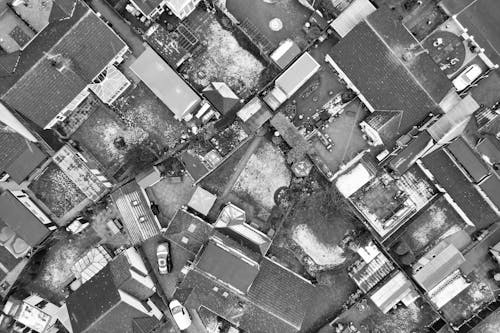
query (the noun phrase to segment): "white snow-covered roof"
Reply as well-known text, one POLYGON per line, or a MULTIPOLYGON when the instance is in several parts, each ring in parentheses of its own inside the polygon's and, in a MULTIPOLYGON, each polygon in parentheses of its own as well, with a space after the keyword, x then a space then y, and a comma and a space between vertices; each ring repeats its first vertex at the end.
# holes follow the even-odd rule
POLYGON ((457 269, 428 293, 429 296, 438 309, 442 308, 445 305, 470 285, 461 274, 460 270, 457 269))
POLYGON ((347 198, 349 197, 370 181, 374 176, 362 163, 358 163, 358 164, 346 173, 338 177, 336 184, 337 189, 347 198))
POLYGON ((343 11, 330 25, 338 34, 342 37, 346 36, 356 25, 366 18, 372 13, 376 11, 376 8, 371 4, 369 0, 356 0, 350 4, 348 8, 343 11))

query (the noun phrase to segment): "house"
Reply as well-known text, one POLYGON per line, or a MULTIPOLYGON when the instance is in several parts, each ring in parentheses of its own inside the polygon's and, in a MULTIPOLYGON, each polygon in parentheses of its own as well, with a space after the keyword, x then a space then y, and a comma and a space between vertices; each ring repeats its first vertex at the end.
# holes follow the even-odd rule
POLYGON ((298 45, 291 39, 287 39, 280 43, 280 44, 276 50, 271 53, 270 57, 281 69, 285 69, 296 57, 300 55, 301 51, 298 45))
POLYGON ((269 106, 273 110, 277 110, 279 106, 292 96, 319 70, 320 66, 312 56, 307 52, 305 52, 282 74, 274 81, 274 87, 263 99, 269 106))
POLYGON ((488 167, 485 162, 481 159, 467 143, 463 138, 459 137, 452 142, 448 144, 445 148, 451 155, 457 163, 460 168, 464 170, 466 175, 470 177, 471 181, 475 183, 479 183, 483 179, 488 176, 490 172, 488 167))
POLYGON ((231 203, 228 203, 222 210, 219 215, 216 222, 214 223, 214 227, 222 233, 226 234, 239 241, 247 247, 264 256, 271 245, 271 239, 266 235, 250 225, 246 221, 246 215, 245 211, 231 203))
MULTIPOLYGON (((115 266, 112 262, 70 295, 66 300, 67 308, 70 316, 73 333, 99 333, 103 332, 116 333, 152 332, 159 327, 163 314, 151 298, 155 292, 146 284, 153 283, 148 275, 142 270, 137 271, 135 266, 127 265, 123 262, 117 262, 115 266), (149 290, 148 294, 143 292, 149 290)), ((118 256, 121 260, 126 261, 123 256, 118 256)))
POLYGON ((152 20, 165 11, 165 7, 168 7, 172 12, 175 15, 181 20, 187 17, 196 7, 201 0, 131 0, 131 3, 145 16, 149 19, 152 20))
POLYGON ((160 232, 161 227, 157 218, 152 212, 150 207, 151 205, 146 193, 138 184, 135 180, 133 180, 112 193, 111 198, 117 207, 123 222, 123 224, 129 236, 131 241, 134 245, 142 243, 143 241, 156 235, 160 232))
POLYGON ((130 68, 174 114, 176 119, 181 120, 185 117, 190 114, 199 106, 201 99, 191 87, 152 49, 148 47, 135 61, 130 68))
POLYGON ((42 163, 48 159, 48 156, 39 148, 37 144, 26 139, 17 133, 5 132, 0 132, 0 140, 2 144, 0 147, 0 174, 4 172, 9 175, 12 180, 19 184, 28 178, 42 163))
POLYGON ((52 333, 63 332, 57 327, 60 323, 68 332, 72 333, 72 328, 69 321, 69 315, 65 305, 59 306, 48 301, 37 295, 31 295, 21 300, 11 297, 6 302, 0 315, 0 328, 5 329, 9 329, 9 332, 23 332, 52 333))
POLYGON ((297 332, 300 328, 311 303, 313 287, 309 282, 271 260, 250 253, 231 240, 223 236, 215 235, 209 241, 201 254, 199 259, 195 260, 174 296, 181 300, 187 308, 196 311, 202 307, 215 314, 224 318, 237 327, 243 330, 272 333, 288 333, 297 332))
POLYGON ((359 98, 372 113, 359 124, 373 145, 384 145, 389 151, 394 148, 398 138, 420 123, 431 113, 442 113, 442 107, 446 111, 460 99, 454 91, 450 81, 433 61, 410 32, 402 24, 387 7, 383 6, 358 24, 334 46, 325 58, 352 90, 358 93, 359 98))
MULTIPOLYGON (((58 14, 40 31, 33 38, 18 54, 16 66, 3 75, 0 81, 0 100, 15 114, 31 123, 34 128, 48 129, 66 118, 90 92, 92 84, 104 80, 107 72, 112 71, 112 67, 122 61, 128 47, 86 4, 79 0, 68 1, 68 6, 61 10, 61 6, 53 6, 52 10, 58 10, 58 14)), ((124 87, 120 85, 115 87, 120 90, 124 87)), ((112 84, 117 83, 114 78, 112 84)))
POLYGON ((203 94, 210 102, 215 108, 218 111, 223 115, 225 115, 240 103, 240 99, 225 82, 213 82, 203 89, 203 94))

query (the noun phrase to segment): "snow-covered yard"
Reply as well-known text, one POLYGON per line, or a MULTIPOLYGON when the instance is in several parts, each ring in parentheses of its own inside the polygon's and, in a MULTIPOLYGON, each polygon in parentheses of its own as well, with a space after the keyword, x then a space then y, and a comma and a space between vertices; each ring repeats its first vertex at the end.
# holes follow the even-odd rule
POLYGON ((44 204, 58 217, 61 217, 81 202, 86 199, 85 195, 81 192, 75 184, 66 176, 62 170, 53 163, 51 163, 44 171, 29 187, 44 204))
POLYGON ((269 142, 265 140, 258 149, 250 158, 243 171, 240 175, 235 184, 233 190, 236 194, 241 193, 247 194, 253 198, 257 203, 266 209, 270 210, 275 205, 274 198, 274 192, 281 187, 288 186, 291 180, 291 173, 286 164, 285 157, 282 152, 269 142))
POLYGON ((227 83, 233 90, 238 95, 243 98, 248 97, 253 89, 258 86, 261 75, 265 68, 262 62, 241 46, 231 32, 223 28, 217 20, 211 19, 204 35, 205 35, 206 50, 199 56, 193 59, 186 67, 185 72, 193 83, 199 87, 204 87, 214 81, 227 83))
POLYGON ((327 265, 329 266, 342 264, 346 260, 343 255, 344 251, 339 246, 326 244, 321 241, 306 224, 300 224, 293 229, 292 234, 292 238, 317 265, 327 265))

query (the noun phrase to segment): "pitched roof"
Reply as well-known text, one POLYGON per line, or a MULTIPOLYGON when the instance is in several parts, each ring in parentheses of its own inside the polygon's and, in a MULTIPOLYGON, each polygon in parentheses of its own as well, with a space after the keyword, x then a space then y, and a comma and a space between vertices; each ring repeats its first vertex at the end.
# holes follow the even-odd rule
POLYGON ((385 9, 379 9, 358 25, 332 48, 330 55, 336 63, 368 101, 374 110, 389 111, 402 111, 402 117, 394 132, 388 138, 394 140, 422 121, 429 112, 434 112, 439 109, 438 105, 452 87, 451 83, 414 38, 392 14, 385 9))
POLYGON ((111 196, 117 207, 124 223, 124 225, 130 237, 133 244, 138 244, 149 238, 153 237, 159 233, 159 226, 155 216, 153 214, 150 207, 149 202, 142 190, 135 180, 133 180, 112 193, 111 196))
POLYGON ((0 172, 5 171, 10 175, 12 179, 19 183, 26 179, 43 161, 47 159, 47 155, 40 150, 36 145, 24 139, 23 137, 16 133, 6 133, 0 131, 0 141, 2 144, 0 147, 0 172))
POLYGON ((496 214, 484 200, 471 183, 457 167, 450 157, 442 147, 422 158, 423 165, 428 169, 435 179, 447 192, 458 206, 475 225, 479 229, 484 228, 495 222, 498 218, 496 214))
POLYGON ((202 255, 197 259, 196 268, 206 273, 225 284, 232 287, 241 293, 246 294, 256 277, 259 271, 259 267, 258 263, 245 256, 244 254, 229 247, 218 241, 210 241, 204 249, 202 255))
POLYGON ((45 239, 50 233, 50 232, 31 211, 29 211, 10 191, 6 191, 0 195, 0 218, 3 222, 6 225, 20 237, 29 245, 33 247, 37 245, 45 239))
POLYGON ((213 82, 202 91, 204 95, 219 112, 226 114, 239 104, 239 98, 231 89, 226 83, 222 82, 213 82))
POLYGON ((460 137, 455 140, 446 146, 446 149, 452 154, 459 164, 463 167, 473 180, 474 182, 478 182, 484 178, 490 173, 488 168, 478 155, 475 154, 471 147, 467 144, 463 138, 460 137))
POLYGON ((197 186, 196 189, 187 205, 199 213, 206 216, 210 211, 214 204, 217 198, 217 196, 211 193, 199 186, 197 186))
POLYGON ((44 127, 85 88, 126 45, 98 16, 85 5, 79 4, 71 19, 59 21, 55 24, 47 27, 22 51, 18 69, 0 87, 0 92, 4 92, 2 98, 9 106, 39 126, 44 127), (59 70, 58 66, 65 67, 59 70))
POLYGON ((136 318, 142 318, 147 315, 135 307, 129 304, 123 299, 125 295, 115 284, 112 273, 108 265, 90 280, 70 295, 66 300, 66 302, 73 330, 76 333, 84 332, 89 333, 98 333, 102 332, 115 333, 133 333, 133 328, 132 320, 136 318))
POLYGON ((428 292, 438 285, 442 281, 458 268, 459 268, 461 264, 465 262, 465 259, 458 249, 452 245, 448 245, 417 271, 413 275, 415 280, 428 292))
POLYGON ((433 141, 429 133, 425 131, 422 131, 404 148, 395 156, 391 159, 388 164, 392 170, 402 174, 408 170, 416 161, 419 158, 433 145, 433 141))
POLYGON ((498 175, 494 174, 492 174, 487 178, 479 184, 480 187, 483 191, 496 207, 499 211, 500 209, 500 179, 498 175))
POLYGON ((383 313, 387 313, 391 309, 413 290, 413 288, 409 280, 405 276, 402 272, 399 271, 375 291, 371 294, 370 298, 379 308, 383 313))
POLYGON ((500 163, 500 140, 493 135, 487 133, 477 144, 476 148, 479 153, 486 162, 490 164, 495 164, 500 163))
POLYGON ((272 314, 297 329, 300 329, 311 304, 314 287, 310 283, 289 270, 266 258, 261 261, 259 274, 250 288, 248 298, 258 306, 264 310, 272 314))

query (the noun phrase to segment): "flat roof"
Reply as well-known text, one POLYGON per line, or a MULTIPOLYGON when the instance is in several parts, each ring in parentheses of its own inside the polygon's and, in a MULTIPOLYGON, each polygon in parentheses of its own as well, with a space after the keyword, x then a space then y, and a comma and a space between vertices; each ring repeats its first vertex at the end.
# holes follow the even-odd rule
POLYGON ((309 53, 306 52, 301 56, 275 81, 275 85, 279 87, 289 98, 310 78, 319 70, 320 66, 316 61, 309 53))
POLYGON ((217 198, 217 196, 211 193, 199 186, 197 186, 195 191, 192 196, 188 204, 189 207, 202 214, 206 216, 210 211, 214 204, 217 198))
POLYGON ((231 286, 245 295, 254 281, 259 271, 259 265, 245 255, 218 242, 214 241, 209 241, 197 263, 197 268, 219 280, 231 286))
POLYGON ((454 156, 457 161, 465 170, 476 183, 480 181, 484 178, 489 174, 489 170, 485 163, 481 160, 479 156, 475 154, 471 147, 467 144, 463 138, 459 137, 447 146, 446 145, 446 149, 454 156))
POLYGON ((376 11, 376 7, 368 0, 356 0, 350 4, 330 25, 338 34, 342 37, 346 36, 353 28, 372 13, 376 11))
POLYGON ((201 99, 189 85, 152 49, 148 47, 136 60, 129 68, 154 92, 154 93, 175 115, 176 118, 180 120, 192 111, 200 103, 201 99))
POLYGON ((400 270, 397 274, 392 277, 384 284, 373 293, 370 298, 380 310, 384 313, 386 313, 394 307, 398 303, 407 295, 411 292, 413 288, 410 282, 400 270))

